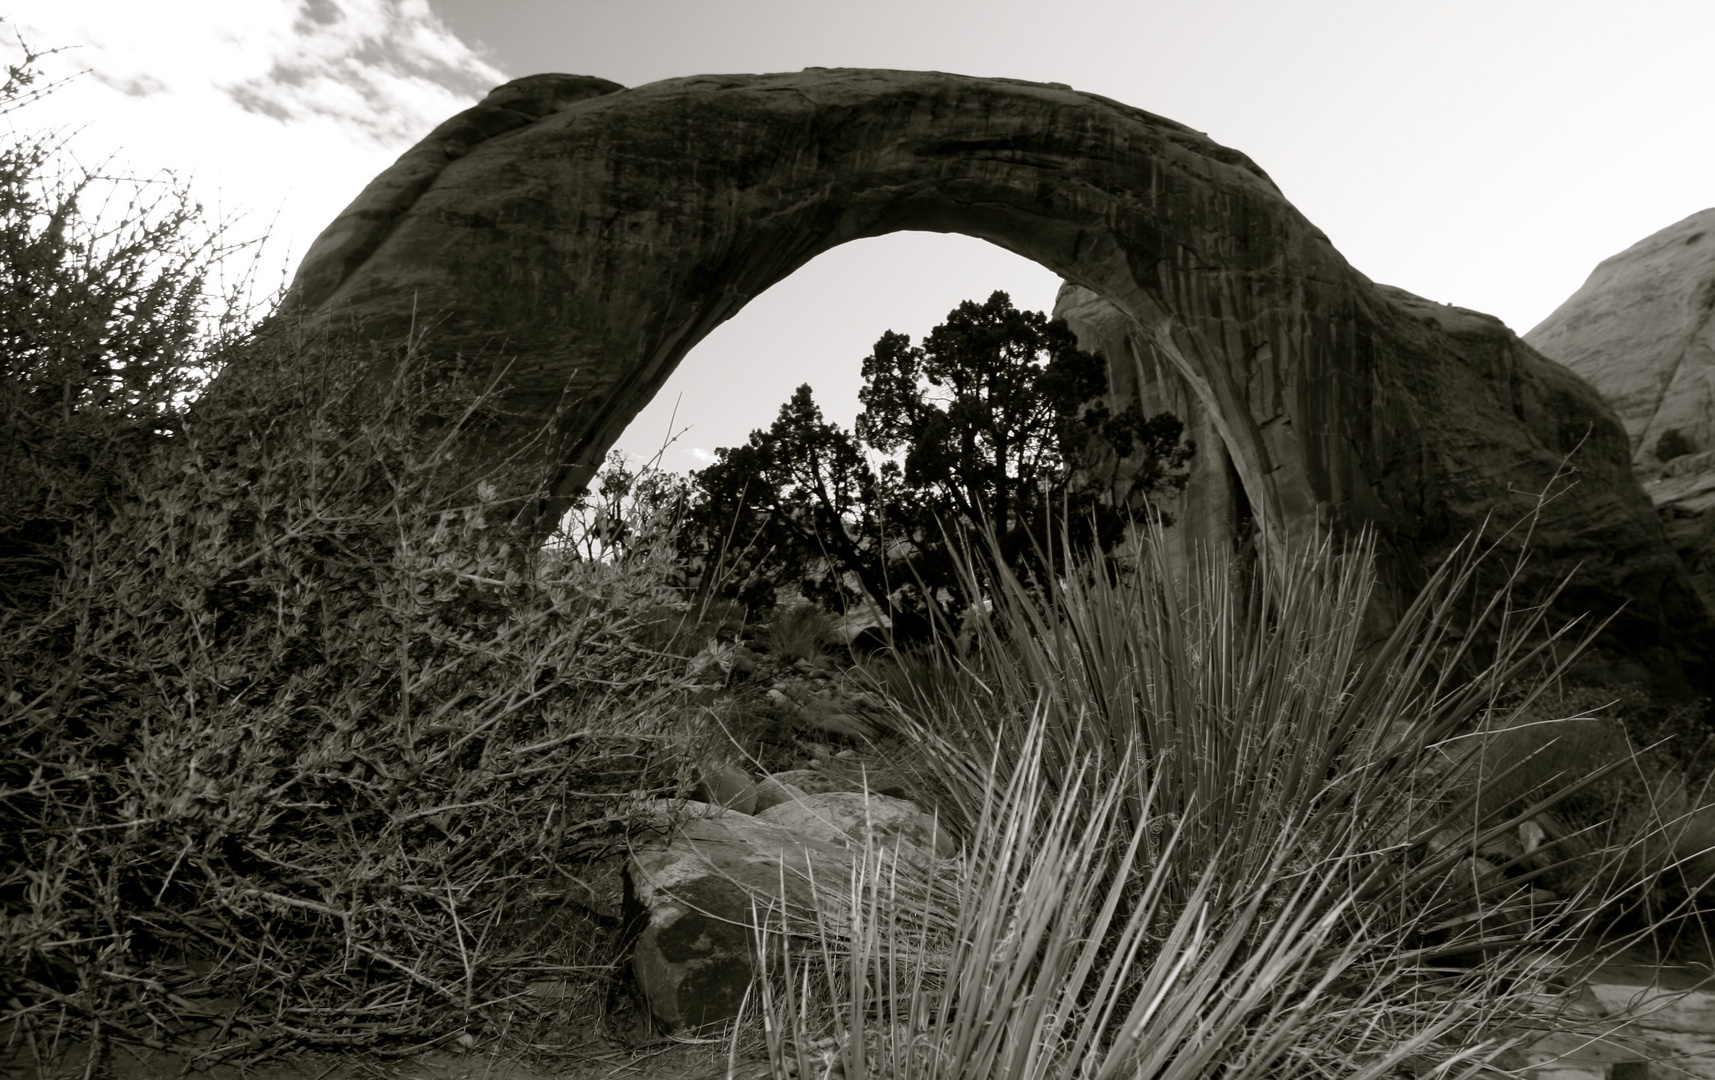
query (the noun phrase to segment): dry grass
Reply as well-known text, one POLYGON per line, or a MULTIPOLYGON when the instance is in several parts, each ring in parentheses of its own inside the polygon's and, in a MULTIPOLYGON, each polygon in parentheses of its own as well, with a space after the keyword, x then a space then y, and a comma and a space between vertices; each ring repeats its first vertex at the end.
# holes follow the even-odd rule
POLYGON ((801 660, 813 662, 820 657, 824 649, 833 642, 833 617, 815 605, 807 602, 799 602, 779 608, 772 613, 762 639, 770 654, 787 662, 801 660))

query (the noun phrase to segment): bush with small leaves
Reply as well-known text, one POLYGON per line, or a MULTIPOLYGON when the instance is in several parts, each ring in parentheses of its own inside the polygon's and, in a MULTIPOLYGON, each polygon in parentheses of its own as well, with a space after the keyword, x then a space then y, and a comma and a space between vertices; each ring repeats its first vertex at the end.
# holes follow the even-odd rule
POLYGON ((70 532, 60 576, 39 612, 0 627, 0 999, 0 1019, 159 1042, 196 1023, 187 1001, 209 995, 243 1001, 215 1050, 424 1043, 464 1029, 555 964, 612 964, 613 954, 556 959, 548 937, 589 860, 624 844, 628 806, 677 783, 662 733, 683 704, 684 662, 638 642, 637 612, 681 602, 670 585, 619 564, 540 559, 517 510, 540 492, 504 470, 473 476, 461 451, 492 410, 496 386, 466 372, 425 369, 408 349, 397 358, 275 329, 237 349, 219 390, 191 409, 172 440, 131 476, 132 498, 70 532), (362 371, 397 370, 391 386, 375 387, 362 371))
MULTIPOLYGON (((108 512, 124 493, 125 473, 175 431, 180 406, 206 379, 214 346, 247 320, 248 273, 226 280, 240 248, 224 225, 210 222, 187 188, 170 176, 129 180, 73 163, 60 136, 15 130, 0 134, 0 609, 36 606, 61 568, 61 546, 69 530, 86 514, 108 512)), ((37 63, 43 54, 27 50, 0 86, 0 114, 25 106, 45 92, 37 63)))

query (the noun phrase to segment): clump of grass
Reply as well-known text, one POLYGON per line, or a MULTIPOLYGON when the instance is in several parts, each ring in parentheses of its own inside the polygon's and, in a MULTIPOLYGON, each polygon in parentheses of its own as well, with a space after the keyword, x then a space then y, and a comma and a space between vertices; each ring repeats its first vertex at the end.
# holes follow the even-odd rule
MULTIPOLYGON (((1627 885, 1608 872, 1557 898, 1533 889, 1536 879, 1575 857, 1553 844, 1483 874, 1471 853, 1603 777, 1599 770, 1523 806, 1486 807, 1470 782, 1493 730, 1540 695, 1517 682, 1558 651, 1550 679, 1578 652, 1540 624, 1545 605, 1520 611, 1501 593, 1484 611, 1502 625, 1495 651, 1474 677, 1447 629, 1478 564, 1468 553, 1444 564, 1378 649, 1365 649, 1364 617, 1373 581, 1369 544, 1312 546, 1250 576, 1219 551, 1180 568, 1164 564, 1158 537, 1133 546, 1128 575, 1076 566, 1038 591, 998 574, 994 612, 974 650, 884 679, 895 731, 917 744, 944 817, 966 843, 963 859, 947 869, 960 899, 950 929, 878 871, 854 875, 844 915, 795 970, 763 980, 763 1007, 777 1076, 810 1068, 809 1047, 853 1077, 1384 1076, 1399 1070, 1469 1076, 1558 1022, 1564 987, 1576 981, 1576 949, 1627 885)), ((1626 853, 1605 848, 1598 861, 1613 871, 1626 853)))
POLYGON ((539 558, 521 512, 539 494, 505 463, 474 473, 466 463, 495 412, 496 383, 467 370, 428 369, 412 347, 388 353, 280 332, 260 335, 127 488, 130 496, 109 515, 88 517, 69 539, 62 573, 39 613, 0 622, 0 1021, 49 1057, 53 1038, 120 1038, 160 1046, 202 1028, 207 1053, 254 1058, 295 1045, 408 1049, 499 1026, 530 982, 568 978, 599 989, 617 957, 592 949, 568 900, 594 858, 622 848, 630 804, 673 787, 656 735, 678 708, 684 660, 639 644, 635 613, 675 602, 677 594, 646 567, 539 558))
POLYGON ((833 617, 813 603, 799 602, 780 607, 774 611, 768 621, 762 641, 769 653, 788 662, 798 661, 815 662, 833 639, 833 617))

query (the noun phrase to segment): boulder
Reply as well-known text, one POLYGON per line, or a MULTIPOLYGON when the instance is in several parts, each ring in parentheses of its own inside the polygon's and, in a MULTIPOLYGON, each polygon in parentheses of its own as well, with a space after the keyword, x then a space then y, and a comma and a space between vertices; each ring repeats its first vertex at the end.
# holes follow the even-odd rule
POLYGON ((1529 344, 1590 382, 1612 406, 1626 428, 1635 469, 1664 524, 1670 542, 1685 563, 1704 603, 1715 608, 1715 461, 1715 207, 1685 218, 1598 264, 1583 286, 1524 337, 1529 344))
MULTIPOLYGON (((1221 542, 1250 527, 1276 540, 1368 526, 1377 532, 1384 583, 1377 610, 1396 612, 1451 547, 1489 520, 1516 522, 1566 465, 1577 474, 1578 497, 1549 504, 1531 533, 1528 588, 1575 574, 1559 603, 1566 614, 1621 612, 1603 640, 1613 674, 1685 686, 1686 676, 1709 683, 1715 629, 1633 475, 1625 428, 1587 383, 1540 356, 1494 319, 1375 285, 1349 265, 1250 158, 1170 119, 1061 85, 926 72, 810 69, 796 74, 692 76, 626 89, 577 75, 540 75, 505 86, 434 133, 367 189, 311 246, 279 316, 308 330, 349 327, 372 339, 395 343, 430 321, 414 355, 429 366, 487 356, 506 366, 507 389, 470 467, 513 455, 550 493, 530 514, 545 535, 593 475, 616 438, 698 341, 763 291, 837 244, 900 230, 959 232, 993 242, 1049 268, 1106 303, 1124 325, 1105 353, 1114 372, 1170 371, 1223 475, 1194 528, 1221 542)), ((375 385, 389 385, 391 354, 379 350, 375 385)), ((242 379, 242 355, 222 378, 242 379)))
POLYGON ((728 1020, 736 1015, 755 974, 755 925, 760 913, 774 912, 770 925, 810 925, 817 909, 835 918, 849 877, 852 854, 845 845, 815 838, 780 825, 698 803, 684 802, 670 808, 678 821, 662 820, 662 835, 636 843, 626 866, 624 904, 637 986, 658 1029, 671 1032, 728 1020))
POLYGON ((758 792, 753 778, 741 768, 731 764, 712 762, 705 762, 698 765, 696 783, 693 793, 696 800, 735 811, 741 814, 752 814, 756 808, 758 792))
POLYGON ((818 769, 799 769, 770 774, 773 780, 803 793, 812 794, 848 789, 842 780, 818 769))
POLYGON ((873 793, 832 791, 813 794, 760 811, 757 818, 827 842, 891 851, 900 842, 917 851, 950 859, 958 850, 951 836, 914 802, 873 793))
POLYGON ((776 776, 766 776, 753 785, 754 802, 752 814, 760 813, 780 804, 805 798, 807 792, 776 776))

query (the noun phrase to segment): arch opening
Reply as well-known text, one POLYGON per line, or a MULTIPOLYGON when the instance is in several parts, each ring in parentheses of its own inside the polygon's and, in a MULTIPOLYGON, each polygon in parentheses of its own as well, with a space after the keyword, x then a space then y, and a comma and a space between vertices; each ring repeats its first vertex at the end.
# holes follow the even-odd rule
POLYGON ((614 443, 633 463, 660 458, 661 467, 682 473, 708 465, 716 448, 742 445, 753 429, 766 429, 799 384, 810 383, 827 418, 849 430, 860 408, 861 362, 884 331, 892 330, 920 337, 964 300, 981 301, 996 289, 1008 292, 1019 309, 1051 311, 1061 282, 1049 272, 996 246, 959 235, 903 232, 848 243, 821 255, 762 294, 695 346, 614 443))

